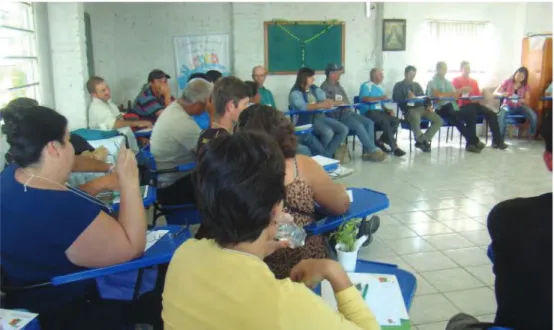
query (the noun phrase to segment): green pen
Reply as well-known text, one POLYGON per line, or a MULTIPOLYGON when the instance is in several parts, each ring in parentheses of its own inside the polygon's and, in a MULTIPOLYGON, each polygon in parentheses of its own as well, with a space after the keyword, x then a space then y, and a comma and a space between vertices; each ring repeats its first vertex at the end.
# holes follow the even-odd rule
POLYGON ((366 297, 368 289, 368 284, 366 283, 363 290, 362 296, 365 301, 366 297))

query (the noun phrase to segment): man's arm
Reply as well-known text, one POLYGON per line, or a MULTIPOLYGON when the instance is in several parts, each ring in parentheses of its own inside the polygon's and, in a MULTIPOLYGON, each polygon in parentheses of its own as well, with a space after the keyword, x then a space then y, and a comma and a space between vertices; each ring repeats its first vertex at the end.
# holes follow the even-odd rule
POLYGON ((152 123, 148 121, 140 120, 129 120, 117 119, 114 124, 112 128, 117 129, 124 127, 131 127, 148 128, 152 128, 152 123))
POLYGON ((72 172, 98 172, 105 173, 109 171, 111 166, 110 164, 94 159, 87 157, 76 155, 74 159, 74 163, 73 165, 72 172))

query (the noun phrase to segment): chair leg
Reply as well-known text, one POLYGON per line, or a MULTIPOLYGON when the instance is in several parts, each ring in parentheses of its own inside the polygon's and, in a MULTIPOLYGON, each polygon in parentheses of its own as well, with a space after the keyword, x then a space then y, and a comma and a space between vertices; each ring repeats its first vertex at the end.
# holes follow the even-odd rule
POLYGON ((488 132, 489 128, 488 121, 486 120, 484 120, 485 134, 485 143, 488 144, 488 132))
POLYGON ((439 128, 438 133, 438 146, 440 149, 441 136, 441 132, 442 128, 443 127, 439 128))

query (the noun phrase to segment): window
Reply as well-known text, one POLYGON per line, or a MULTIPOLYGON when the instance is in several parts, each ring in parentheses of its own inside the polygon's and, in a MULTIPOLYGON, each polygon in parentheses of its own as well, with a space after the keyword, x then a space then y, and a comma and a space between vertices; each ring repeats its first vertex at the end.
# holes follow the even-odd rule
POLYGON ((430 20, 426 22, 426 55, 425 74, 428 82, 432 78, 436 71, 436 63, 440 61, 446 62, 448 67, 447 79, 451 80, 455 77, 460 75, 460 63, 467 60, 470 64, 473 78, 480 82, 481 86, 490 79, 491 54, 492 26, 486 22, 446 21, 430 20))
POLYGON ((12 99, 25 96, 39 100, 39 92, 38 65, 34 16, 32 4, 19 2, 7 2, 3 1, 0 5, 0 107, 4 106, 12 99))

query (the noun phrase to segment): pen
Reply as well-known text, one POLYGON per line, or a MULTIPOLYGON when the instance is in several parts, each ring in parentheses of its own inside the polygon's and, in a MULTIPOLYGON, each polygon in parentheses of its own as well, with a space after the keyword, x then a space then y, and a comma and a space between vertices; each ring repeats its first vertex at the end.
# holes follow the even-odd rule
POLYGON ((367 293, 368 289, 368 284, 366 283, 364 287, 364 289, 362 295, 362 296, 365 301, 367 293))
POLYGON ((187 226, 183 226, 174 236, 175 239, 177 236, 178 236, 187 229, 187 226))

